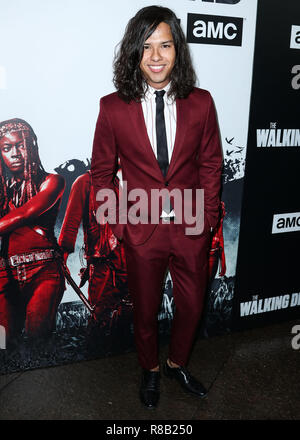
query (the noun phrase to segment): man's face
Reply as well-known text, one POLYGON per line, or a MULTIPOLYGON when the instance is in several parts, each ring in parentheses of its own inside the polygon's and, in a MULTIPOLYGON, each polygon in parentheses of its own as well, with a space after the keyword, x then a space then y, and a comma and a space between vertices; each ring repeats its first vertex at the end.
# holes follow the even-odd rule
POLYGON ((0 139, 0 149, 1 155, 5 165, 9 169, 11 173, 15 174, 22 174, 24 170, 24 166, 26 146, 25 147, 22 132, 14 132, 12 133, 8 133, 0 139))
POLYGON ((143 56, 140 64, 140 68, 147 83, 155 89, 163 89, 169 82, 171 73, 175 64, 176 54, 172 33, 169 25, 163 22, 161 22, 150 37, 145 42, 143 56))

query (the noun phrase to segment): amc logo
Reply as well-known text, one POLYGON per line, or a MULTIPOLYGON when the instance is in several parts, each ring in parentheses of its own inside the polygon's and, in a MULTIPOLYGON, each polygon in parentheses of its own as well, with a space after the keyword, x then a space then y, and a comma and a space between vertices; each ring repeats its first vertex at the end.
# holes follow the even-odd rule
POLYGON ((276 214, 273 215, 272 234, 282 233, 289 232, 293 232, 300 231, 300 212, 294 212, 296 213, 276 214))
POLYGON ((292 25, 291 28, 290 49, 291 48, 296 49, 300 49, 300 26, 296 25, 292 25))
POLYGON ((198 14, 188 14, 187 29, 187 39, 188 43, 209 44, 219 45, 242 46, 243 18, 198 14))

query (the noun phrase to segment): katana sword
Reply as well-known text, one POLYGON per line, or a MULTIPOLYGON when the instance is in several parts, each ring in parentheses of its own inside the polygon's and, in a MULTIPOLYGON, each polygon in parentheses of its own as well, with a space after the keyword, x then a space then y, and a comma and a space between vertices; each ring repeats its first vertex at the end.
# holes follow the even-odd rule
POLYGON ((87 298, 85 296, 72 277, 66 265, 61 257, 60 257, 62 269, 65 277, 68 283, 79 297, 90 312, 91 313, 93 314, 94 312, 95 307, 91 305, 87 298))
POLYGON ((31 229, 35 231, 36 233, 45 237, 54 248, 55 255, 56 257, 60 262, 63 272, 64 276, 68 283, 79 297, 90 312, 91 313, 93 314, 94 312, 95 307, 90 304, 90 303, 76 283, 72 277, 69 270, 66 265, 64 261, 62 250, 59 245, 55 241, 54 243, 47 238, 42 232, 39 228, 32 227, 31 229))

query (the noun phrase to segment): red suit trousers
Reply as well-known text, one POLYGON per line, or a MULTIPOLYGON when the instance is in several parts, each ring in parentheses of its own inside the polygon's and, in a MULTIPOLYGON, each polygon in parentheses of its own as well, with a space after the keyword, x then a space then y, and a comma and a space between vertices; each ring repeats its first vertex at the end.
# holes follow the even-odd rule
POLYGON ((173 283, 173 293, 175 305, 175 312, 173 320, 169 350, 169 359, 183 367, 187 363, 203 307, 203 302, 208 279, 208 257, 210 241, 210 233, 207 226, 201 236, 185 236, 183 226, 173 222, 167 223, 160 222, 155 229, 152 235, 144 244, 135 246, 128 243, 124 236, 124 243, 126 259, 129 291, 132 297, 134 312, 134 333, 139 362, 142 367, 149 370, 159 365, 158 346, 158 321, 157 316, 161 304, 163 283, 167 268, 169 268, 173 283))

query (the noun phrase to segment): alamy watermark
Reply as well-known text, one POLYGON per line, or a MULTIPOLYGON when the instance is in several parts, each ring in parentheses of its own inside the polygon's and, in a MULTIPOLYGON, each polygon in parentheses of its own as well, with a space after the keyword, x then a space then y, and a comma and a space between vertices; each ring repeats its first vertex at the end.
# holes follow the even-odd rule
MULTIPOLYGON (((98 223, 103 224, 107 222, 111 224, 157 224, 161 221, 162 211, 166 211, 164 207, 168 205, 170 209, 174 214, 174 223, 186 225, 185 231, 186 235, 198 235, 202 233, 204 228, 204 189, 181 189, 175 188, 171 190, 166 188, 146 190, 141 188, 135 188, 128 191, 127 181, 123 181, 122 186, 119 184, 119 202, 114 189, 102 189, 97 192, 96 196, 96 200, 101 203, 96 213, 98 223)), ((164 219, 168 222, 168 216, 164 219)))
POLYGON ((6 349, 6 333, 5 326, 4 328, 1 324, 0 327, 0 349, 6 349))
POLYGON ((300 325, 296 325, 292 327, 291 333, 295 335, 292 339, 291 342, 292 348, 295 350, 299 350, 300 348, 300 325))

